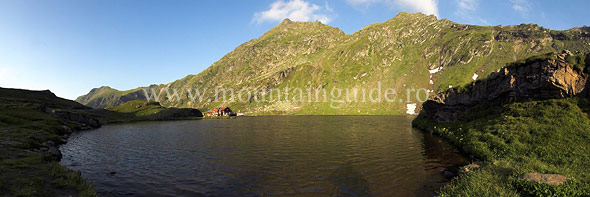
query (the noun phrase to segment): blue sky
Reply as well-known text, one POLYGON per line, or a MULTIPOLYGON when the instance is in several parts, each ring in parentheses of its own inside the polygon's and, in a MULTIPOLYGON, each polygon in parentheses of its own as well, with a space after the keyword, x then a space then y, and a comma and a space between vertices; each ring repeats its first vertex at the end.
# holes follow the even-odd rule
POLYGON ((318 20, 341 29, 346 33, 353 33, 366 25, 388 20, 402 11, 428 13, 460 23, 483 25, 509 25, 525 23, 535 23, 551 29, 567 29, 578 26, 590 25, 590 18, 586 15, 590 2, 586 0, 557 1, 541 0, 496 0, 492 1, 476 0, 282 0, 234 1, 221 0, 211 1, 89 0, 82 1, 72 0, 0 0, 0 87, 32 89, 49 89, 59 96, 70 99, 86 93, 92 88, 104 85, 123 90, 153 84, 168 83, 190 74, 197 74, 242 43, 260 36, 286 17, 300 21, 313 21, 318 20))

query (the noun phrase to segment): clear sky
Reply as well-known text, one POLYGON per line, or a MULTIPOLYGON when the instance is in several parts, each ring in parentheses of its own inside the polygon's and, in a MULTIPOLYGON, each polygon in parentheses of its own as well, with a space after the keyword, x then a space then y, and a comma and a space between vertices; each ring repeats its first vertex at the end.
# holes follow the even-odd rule
POLYGON ((402 11, 428 13, 460 23, 483 25, 509 25, 525 23, 535 23, 551 29, 567 29, 590 24, 590 19, 587 15, 590 1, 586 0, 551 1, 547 0, 373 0, 224 0, 198 1, 105 0, 0 0, 0 87, 44 90, 49 89, 59 96, 70 99, 86 93, 92 88, 106 85, 122 90, 155 84, 168 83, 190 74, 197 74, 242 43, 260 36, 285 18, 300 21, 313 21, 318 20, 341 29, 346 33, 353 33, 366 25, 388 20, 402 11))

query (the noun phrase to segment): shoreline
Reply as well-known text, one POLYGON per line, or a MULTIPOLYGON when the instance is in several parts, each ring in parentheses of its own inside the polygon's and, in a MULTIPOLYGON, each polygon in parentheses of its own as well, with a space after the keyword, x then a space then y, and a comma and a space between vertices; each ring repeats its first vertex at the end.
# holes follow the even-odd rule
MULTIPOLYGON (((202 117, 192 117, 190 118, 175 118, 171 119, 151 120, 127 120, 116 122, 108 122, 100 125, 100 127, 93 128, 91 127, 87 127, 79 129, 71 129, 70 127, 71 132, 65 134, 60 136, 61 138, 60 142, 53 145, 50 145, 47 152, 51 154, 54 161, 60 166, 66 169, 68 173, 72 173, 79 177, 80 179, 84 181, 84 184, 89 184, 92 188, 94 195, 90 196, 97 196, 96 192, 92 183, 87 180, 81 176, 81 172, 72 170, 61 164, 61 160, 63 155, 60 149, 60 146, 68 143, 69 138, 74 134, 77 134, 81 132, 89 132, 100 128, 105 125, 112 125, 132 123, 147 122, 155 122, 172 121, 195 120, 202 120, 202 117)), ((40 149, 36 150, 23 150, 25 151, 29 151, 43 154, 44 152, 40 149)), ((53 189, 59 192, 59 189, 53 189)), ((65 129, 66 125, 62 125, 65 129)))

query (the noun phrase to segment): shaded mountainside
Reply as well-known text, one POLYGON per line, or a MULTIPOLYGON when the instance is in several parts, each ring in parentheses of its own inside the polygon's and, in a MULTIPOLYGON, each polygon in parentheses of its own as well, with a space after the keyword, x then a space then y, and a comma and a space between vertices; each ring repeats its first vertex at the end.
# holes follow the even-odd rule
POLYGON ((61 154, 57 147, 66 141, 67 137, 74 131, 99 127, 101 123, 96 119, 83 111, 93 110, 76 102, 56 97, 51 91, 32 91, 0 88, 0 172, 0 193, 9 196, 96 196, 91 185, 83 180, 79 174, 69 171, 57 162, 61 158, 61 154))
POLYGON ((509 65, 485 78, 464 86, 443 91, 431 97, 423 105, 423 110, 413 122, 413 126, 444 137, 473 158, 480 168, 459 176, 450 184, 442 188, 439 196, 590 196, 590 145, 590 96, 589 91, 590 59, 588 54, 574 55, 566 51, 562 53, 553 53, 532 57, 509 65))
MULTIPOLYGON (((336 28, 316 22, 294 22, 287 19, 260 37, 244 43, 197 75, 189 75, 172 83, 152 86, 157 88, 198 89, 205 91, 202 99, 192 102, 187 93, 182 91, 180 102, 173 96, 159 99, 163 106, 190 107, 206 110, 218 106, 231 106, 234 110, 247 113, 304 114, 401 114, 405 112, 407 103, 420 103, 416 96, 407 97, 406 92, 421 88, 434 92, 446 90, 450 86, 457 86, 468 83, 476 76, 485 76, 514 61, 534 55, 565 50, 586 52, 590 51, 590 28, 586 27, 560 31, 546 29, 537 25, 497 26, 479 26, 458 24, 451 21, 417 13, 401 13, 394 18, 384 22, 367 26, 355 33, 348 35, 336 28), (207 102, 221 95, 214 93, 216 88, 250 89, 275 88, 327 89, 329 101, 334 97, 329 94, 333 88, 358 89, 371 89, 380 85, 384 88, 394 88, 397 94, 394 100, 404 100, 400 102, 362 102, 352 99, 338 104, 338 108, 330 107, 331 102, 299 102, 281 100, 258 102, 252 102, 252 97, 244 99, 249 102, 240 102, 238 97, 234 102, 207 102)), ((133 98, 140 98, 143 92, 140 88, 127 91, 114 91, 110 88, 104 91, 94 90, 76 101, 92 107, 111 107, 133 98)), ((259 97, 269 98, 260 93, 259 97)))

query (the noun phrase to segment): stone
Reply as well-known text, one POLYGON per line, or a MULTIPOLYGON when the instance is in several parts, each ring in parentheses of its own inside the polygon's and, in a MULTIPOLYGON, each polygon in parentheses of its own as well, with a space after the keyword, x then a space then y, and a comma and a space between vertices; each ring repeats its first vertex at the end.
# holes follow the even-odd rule
POLYGON ((48 141, 44 143, 48 145, 46 146, 53 146, 56 144, 52 141, 48 141))
POLYGON ((459 169, 459 173, 468 173, 473 171, 481 167, 479 166, 481 165, 475 164, 471 164, 464 166, 459 169))
POLYGON ((552 174, 532 173, 525 173, 520 176, 521 179, 532 182, 540 182, 556 186, 560 185, 564 183, 568 180, 568 178, 562 175, 556 174, 552 174))
POLYGON ((49 147, 48 152, 52 154, 56 159, 57 161, 61 160, 62 156, 63 156, 61 152, 61 151, 54 146, 50 146, 52 147, 49 147))
POLYGON ((72 134, 73 132, 73 131, 70 127, 63 125, 64 132, 67 134, 72 134))
POLYGON ((0 144, 4 145, 8 145, 15 146, 22 145, 22 143, 17 141, 2 141, 0 144))

